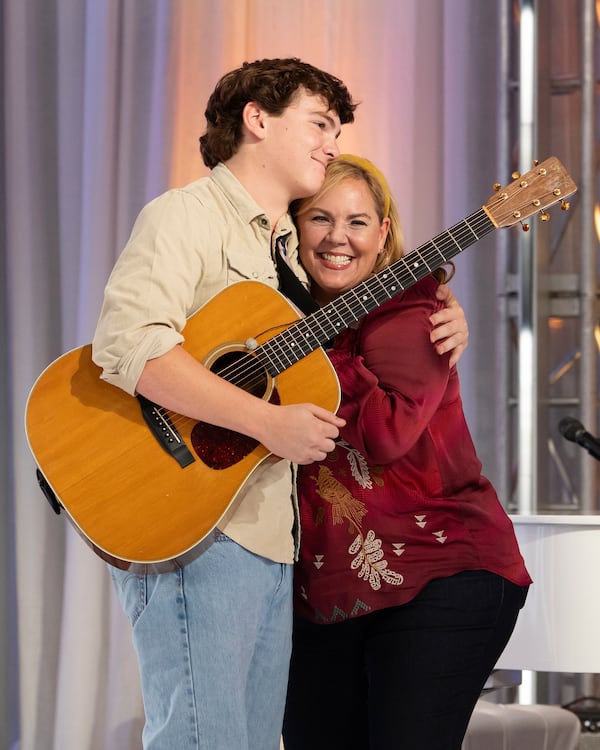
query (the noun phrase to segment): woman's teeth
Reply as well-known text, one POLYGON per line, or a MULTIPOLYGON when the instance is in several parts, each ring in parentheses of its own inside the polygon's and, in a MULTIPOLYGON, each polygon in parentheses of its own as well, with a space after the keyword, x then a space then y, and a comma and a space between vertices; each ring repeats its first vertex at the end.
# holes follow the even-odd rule
POLYGON ((337 265, 342 266, 347 265, 351 262, 352 258, 349 256, 334 255, 326 253, 320 254, 324 261, 337 265))

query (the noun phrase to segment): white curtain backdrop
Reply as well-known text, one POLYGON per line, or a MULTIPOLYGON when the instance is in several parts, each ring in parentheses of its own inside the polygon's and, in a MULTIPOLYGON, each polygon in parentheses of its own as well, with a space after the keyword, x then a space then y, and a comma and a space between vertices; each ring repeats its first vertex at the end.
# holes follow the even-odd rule
MULTIPOLYGON (((2 185, 0 213, 4 251, 0 268, 3 335, 0 350, 0 402, 4 426, 0 467, 4 502, 0 504, 0 750, 139 750, 143 718, 136 665, 128 625, 114 598, 106 568, 70 527, 64 516, 56 517, 40 493, 22 422, 28 393, 38 374, 60 354, 91 341, 106 279, 141 206, 169 186, 185 183, 205 173, 197 148, 206 99, 221 74, 249 59, 294 55, 341 76, 360 103, 355 124, 345 127, 340 146, 373 159, 386 173, 401 209, 408 247, 416 246, 485 203, 494 181, 508 178, 496 173, 498 50, 498 3, 475 0, 107 0, 3 0, 0 32, 2 43, 2 185)), ((491 426, 494 405, 469 395, 473 378, 492 388, 494 299, 487 290, 493 287, 494 257, 483 241, 476 252, 460 260, 455 289, 468 314, 472 332, 470 350, 461 363, 464 395, 474 435, 489 476, 493 477, 491 426)))

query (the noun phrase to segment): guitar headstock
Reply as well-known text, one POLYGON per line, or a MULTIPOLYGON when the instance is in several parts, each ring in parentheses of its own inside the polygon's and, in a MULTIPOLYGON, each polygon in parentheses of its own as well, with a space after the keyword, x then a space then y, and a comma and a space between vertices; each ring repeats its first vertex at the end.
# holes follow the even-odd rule
POLYGON ((507 186, 498 190, 488 201, 483 208, 497 228, 513 226, 535 213, 544 211, 559 201, 563 201, 577 190, 577 186, 561 162, 555 157, 550 157, 525 174, 520 176, 507 186))

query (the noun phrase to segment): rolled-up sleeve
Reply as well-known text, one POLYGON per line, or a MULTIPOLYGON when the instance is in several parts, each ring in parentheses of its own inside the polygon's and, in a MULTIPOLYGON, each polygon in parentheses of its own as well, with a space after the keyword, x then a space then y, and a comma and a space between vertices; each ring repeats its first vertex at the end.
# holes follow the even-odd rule
POLYGON ((203 256, 199 244, 206 240, 206 231, 198 233, 199 217, 203 210, 197 199, 184 191, 173 190, 164 194, 147 205, 138 216, 127 244, 116 263, 105 290, 104 302, 92 344, 93 361, 102 369, 101 378, 133 395, 146 362, 162 355, 183 341, 184 326, 195 305, 195 290, 203 274, 203 256))

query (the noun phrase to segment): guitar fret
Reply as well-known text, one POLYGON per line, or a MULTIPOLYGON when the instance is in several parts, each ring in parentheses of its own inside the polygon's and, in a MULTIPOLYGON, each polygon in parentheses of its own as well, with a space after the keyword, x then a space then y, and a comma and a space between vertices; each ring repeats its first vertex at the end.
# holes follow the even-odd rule
POLYGON ((412 264, 407 262, 406 269, 415 282, 419 280, 419 278, 413 271, 411 267, 411 266, 415 267, 415 270, 418 266, 418 263, 412 264))
POLYGON ((329 312, 331 312, 330 321, 332 328, 332 335, 334 335, 347 327, 350 322, 355 322, 354 314, 347 302, 344 295, 337 300, 324 308, 323 309, 329 317, 329 312), (338 307, 344 306, 347 311, 346 315, 342 314, 342 310, 338 310, 338 307))
POLYGON ((390 295, 384 283, 384 279, 377 275, 372 279, 373 283, 379 284, 380 288, 379 292, 375 294, 378 301, 382 302, 386 300, 390 299, 390 295), (382 292, 384 296, 381 297, 379 296, 382 292))
POLYGON ((455 244, 458 248, 459 252, 462 251, 463 248, 455 238, 450 230, 448 230, 447 234, 450 238, 455 244))
MULTIPOLYGON (((419 249, 417 249, 411 254, 416 254, 419 258, 422 263, 426 266, 428 273, 431 272, 432 269, 426 261, 419 249)), ((420 268, 419 259, 412 264, 413 268, 420 270, 420 268)))
POLYGON ((277 359, 280 365, 283 365, 282 369, 285 370, 293 364, 295 360, 291 358, 289 353, 281 346, 276 347, 277 359))
POLYGON ((391 277, 393 281, 391 284, 388 284, 390 293, 390 297, 394 296, 405 288, 401 282, 398 276, 392 268, 388 267, 386 270, 381 272, 382 278, 387 282, 389 277, 391 277))
POLYGON ((465 219, 463 223, 464 223, 465 227, 469 229, 473 236, 473 241, 477 241, 479 240, 479 236, 477 233, 470 224, 467 217, 467 219, 465 219))
POLYGON ((356 301, 362 310, 366 313, 369 311, 369 306, 366 304, 370 298, 370 296, 363 294, 362 289, 366 286, 363 284, 360 289, 355 290, 354 295, 356 301))
MULTIPOLYGON (((275 337, 256 349, 255 354, 269 374, 273 377, 286 369, 277 355, 277 350, 281 348, 275 345, 275 337)), ((240 384, 230 375, 221 374, 221 376, 238 385, 240 384)))
MULTIPOLYGON (((271 352, 271 360, 277 362, 287 361, 287 366, 282 369, 285 369, 301 359, 313 350, 311 346, 300 337, 294 336, 294 332, 291 328, 262 345, 261 349, 271 352)), ((276 369, 274 374, 278 374, 276 369)))
POLYGON ((356 297, 348 295, 344 295, 343 299, 346 307, 349 312, 349 319, 351 322, 355 322, 359 320, 361 316, 362 312, 361 306, 356 304, 356 297))
MULTIPOLYGON (((302 345, 311 346, 312 341, 326 340, 326 338, 319 337, 311 328, 308 318, 303 318, 294 326, 298 329, 301 336, 302 345)), ((323 335, 324 331, 320 318, 323 318, 321 309, 309 317, 311 322, 323 335)), ((314 349, 310 348, 310 352, 314 349)))
POLYGON ((434 239, 430 243, 438 256, 442 259, 442 263, 445 256, 441 249, 439 248, 434 239))
POLYGON ((331 335, 331 333, 328 327, 324 324, 328 323, 327 317, 321 309, 320 315, 315 315, 315 321, 319 327, 321 332, 325 338, 326 341, 331 335))

